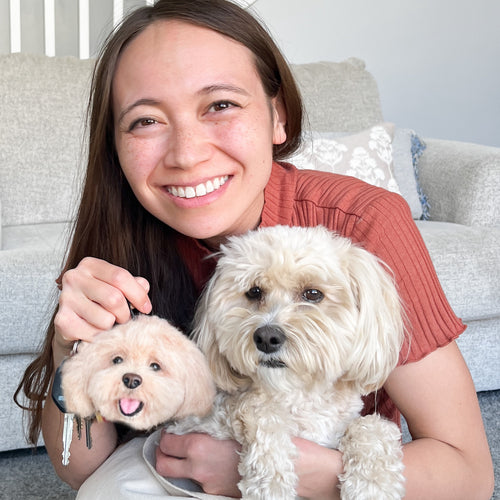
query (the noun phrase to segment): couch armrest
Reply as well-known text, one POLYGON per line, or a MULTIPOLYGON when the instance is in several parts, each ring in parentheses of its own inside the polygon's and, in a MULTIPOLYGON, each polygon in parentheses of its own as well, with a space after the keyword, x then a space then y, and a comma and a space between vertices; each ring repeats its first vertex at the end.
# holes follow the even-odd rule
POLYGON ((427 147, 419 161, 419 179, 423 193, 427 196, 430 207, 430 220, 451 222, 471 226, 475 225, 486 226, 500 226, 500 148, 491 147, 468 143, 435 139, 424 139, 427 147))

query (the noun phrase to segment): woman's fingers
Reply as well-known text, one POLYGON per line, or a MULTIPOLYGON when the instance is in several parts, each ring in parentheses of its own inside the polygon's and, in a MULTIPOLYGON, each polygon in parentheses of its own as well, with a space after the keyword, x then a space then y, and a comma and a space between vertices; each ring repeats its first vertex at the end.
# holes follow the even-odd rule
POLYGON ((151 304, 148 296, 149 284, 145 278, 133 276, 126 270, 102 260, 94 258, 84 258, 75 269, 67 270, 62 279, 62 288, 59 300, 59 308, 55 320, 56 332, 64 339, 68 341, 79 339, 90 341, 97 332, 110 329, 115 323, 124 323, 130 319, 129 303, 140 312, 147 313, 151 312, 151 304))

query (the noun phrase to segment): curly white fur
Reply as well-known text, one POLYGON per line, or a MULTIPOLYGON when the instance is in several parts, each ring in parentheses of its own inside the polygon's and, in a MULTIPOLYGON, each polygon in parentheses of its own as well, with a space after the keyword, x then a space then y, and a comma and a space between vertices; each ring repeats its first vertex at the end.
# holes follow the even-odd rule
POLYGON ((116 326, 107 332, 100 333, 92 343, 80 343, 77 354, 66 360, 62 366, 62 387, 67 410, 84 418, 100 414, 105 420, 123 423, 135 429, 144 430, 150 429, 169 420, 194 415, 202 416, 210 412, 215 394, 214 382, 205 358, 194 342, 189 339, 165 320, 154 316, 140 315, 125 324, 116 326))
POLYGON ((189 418, 169 427, 169 432, 182 433, 200 430, 221 438, 234 438, 243 445, 239 470, 242 477, 239 487, 245 500, 290 500, 296 498, 296 476, 293 463, 297 453, 291 436, 302 437, 343 451, 344 473, 340 478, 342 499, 397 499, 405 495, 400 435, 397 426, 377 416, 359 418, 362 407, 361 396, 380 388, 397 363, 404 332, 402 308, 393 280, 381 262, 364 250, 322 228, 278 227, 257 230, 239 237, 232 237, 222 248, 217 268, 202 297, 196 316, 195 339, 207 358, 217 385, 220 389, 213 413, 205 419, 189 418))

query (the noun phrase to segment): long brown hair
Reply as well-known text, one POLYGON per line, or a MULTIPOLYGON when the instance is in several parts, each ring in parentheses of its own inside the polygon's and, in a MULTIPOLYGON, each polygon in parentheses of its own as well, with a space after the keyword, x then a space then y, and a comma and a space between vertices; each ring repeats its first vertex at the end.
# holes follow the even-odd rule
MULTIPOLYGON (((116 66, 120 55, 128 43, 155 21, 173 19, 187 22, 214 30, 241 43, 253 52, 257 70, 268 98, 279 96, 287 113, 286 142, 274 146, 273 159, 280 160, 292 154, 300 145, 303 110, 300 95, 288 65, 266 29, 249 13, 228 0, 159 0, 155 5, 135 9, 108 38, 98 58, 93 74, 89 107, 89 154, 85 181, 72 239, 65 265, 57 281, 60 285, 63 273, 75 267, 86 256, 97 257, 129 270, 133 275, 145 277, 151 283, 150 295, 155 314, 168 319, 186 332, 194 312, 196 293, 191 279, 176 249, 174 231, 147 212, 136 199, 122 172, 115 147, 111 88, 116 66)), ((56 310, 49 325, 40 355, 28 366, 14 396, 15 402, 30 412, 28 438, 32 444, 36 444, 40 432, 42 411, 53 371, 52 343, 56 310), (27 407, 17 401, 22 390, 27 398, 27 407)))

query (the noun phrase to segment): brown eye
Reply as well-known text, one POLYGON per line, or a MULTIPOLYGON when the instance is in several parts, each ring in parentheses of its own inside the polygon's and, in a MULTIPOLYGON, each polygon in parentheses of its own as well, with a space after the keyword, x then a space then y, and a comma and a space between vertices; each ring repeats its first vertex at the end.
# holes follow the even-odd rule
POLYGON ((307 289, 302 293, 302 297, 305 301, 315 303, 321 302, 323 300, 324 296, 322 292, 320 290, 316 289, 307 289))
POLYGON ((256 301, 261 300, 263 292, 262 291, 260 287, 256 286, 255 286, 251 288, 245 294, 248 299, 252 301, 256 301))

